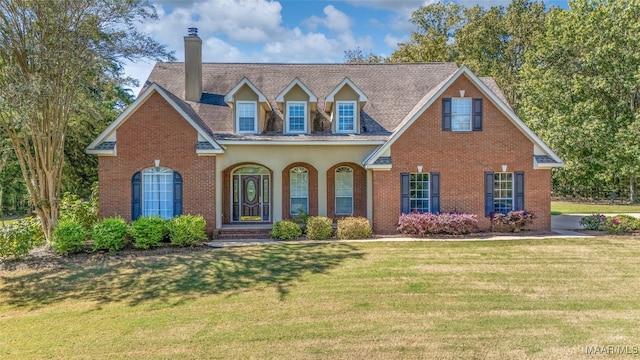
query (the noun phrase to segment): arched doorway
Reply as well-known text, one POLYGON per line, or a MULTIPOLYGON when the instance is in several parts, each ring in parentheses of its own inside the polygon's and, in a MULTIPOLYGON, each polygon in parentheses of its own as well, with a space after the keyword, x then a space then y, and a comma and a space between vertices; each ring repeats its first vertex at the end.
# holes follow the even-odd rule
POLYGON ((231 207, 232 219, 233 222, 269 222, 271 213, 270 208, 271 201, 270 178, 270 173, 268 169, 257 165, 246 165, 234 169, 232 173, 231 195, 232 201, 231 207))

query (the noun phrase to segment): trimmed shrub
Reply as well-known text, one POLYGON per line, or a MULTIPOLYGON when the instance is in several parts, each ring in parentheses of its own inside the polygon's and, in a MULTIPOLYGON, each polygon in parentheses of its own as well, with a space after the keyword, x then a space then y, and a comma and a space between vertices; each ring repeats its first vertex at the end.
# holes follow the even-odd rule
POLYGON ((302 231, 299 225, 292 221, 286 220, 282 221, 277 221, 274 225, 270 233, 270 237, 277 240, 293 240, 302 237, 302 231))
POLYGON ((336 235, 338 239, 361 239, 368 238, 373 234, 372 229, 370 224, 367 218, 361 217, 348 217, 343 219, 338 220, 337 224, 337 228, 336 235))
POLYGON ((333 223, 331 219, 327 217, 319 216, 310 217, 307 221, 306 228, 307 238, 314 240, 325 240, 331 238, 333 234, 333 223))
POLYGON ((606 217, 605 230, 612 234, 629 233, 635 231, 640 230, 640 221, 634 217, 627 215, 615 215, 617 216, 606 217))
POLYGON ((40 221, 33 216, 28 218, 20 219, 13 223, 0 229, 0 258, 6 258, 10 257, 19 258, 28 254, 30 250, 44 243, 44 237, 40 221))
POLYGON ((492 230, 510 232, 514 232, 516 233, 527 229, 533 222, 535 218, 535 213, 525 210, 520 210, 516 211, 511 211, 505 214, 501 213, 496 213, 491 216, 491 224, 492 230))
POLYGON ((148 249, 153 246, 157 246, 165 237, 167 233, 166 223, 164 219, 160 217, 142 217, 132 222, 128 230, 129 235, 131 236, 134 242, 134 246, 141 249, 148 249))
POLYGON ((181 215, 166 222, 166 227, 168 231, 170 242, 173 244, 181 246, 193 246, 207 239, 206 228, 206 221, 201 215, 181 215))
POLYGON ((58 223, 53 232, 53 236, 52 249, 61 254, 66 254, 78 252, 83 249, 84 242, 87 237, 87 232, 78 221, 67 219, 63 219, 58 223))
POLYGON ((397 230, 403 234, 421 236, 436 234, 444 234, 457 235, 478 232, 478 224, 477 215, 472 214, 456 213, 458 212, 436 214, 428 213, 415 213, 403 214, 399 218, 397 230))
POLYGON ((303 211, 301 211, 296 215, 292 216, 291 221, 295 222, 300 228, 303 234, 306 233, 306 228, 309 217, 310 218, 309 214, 303 211))
POLYGON ((95 183, 92 188, 92 193, 91 198, 87 201, 85 201, 77 196, 77 195, 66 192, 60 202, 60 220, 72 220, 77 222, 84 228, 88 236, 91 230, 98 220, 98 192, 97 183, 95 183))
POLYGON ((600 231, 605 230, 607 218, 604 214, 595 214, 593 215, 585 216, 580 220, 580 224, 587 230, 596 230, 600 231))
POLYGON ((121 218, 116 217, 112 218, 106 218, 100 221, 93 227, 91 235, 94 242, 93 249, 94 251, 99 250, 107 250, 111 252, 117 251, 123 248, 127 241, 127 223, 121 218))

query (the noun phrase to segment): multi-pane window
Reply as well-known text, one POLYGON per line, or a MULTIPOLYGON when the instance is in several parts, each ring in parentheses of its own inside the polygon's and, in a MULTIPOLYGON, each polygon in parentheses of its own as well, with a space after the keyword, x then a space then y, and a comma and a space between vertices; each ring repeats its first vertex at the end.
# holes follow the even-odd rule
POLYGON ((472 103, 471 98, 451 98, 451 131, 471 131, 471 121, 472 103))
POLYGON ((409 183, 410 187, 410 208, 411 212, 418 212, 423 213, 430 212, 429 173, 410 173, 410 179, 409 183))
POLYGON ((252 133, 256 132, 256 102, 240 102, 240 101, 236 103, 237 111, 236 109, 237 119, 237 128, 238 132, 247 133, 252 133))
POLYGON ((356 102, 337 102, 337 132, 342 132, 347 133, 355 131, 356 115, 356 102))
POLYGON ((303 167, 295 167, 290 172, 290 215, 297 215, 302 212, 307 213, 309 212, 308 195, 309 171, 303 167))
POLYGON ((287 102, 287 131, 295 133, 298 132, 306 132, 306 114, 307 102, 292 102, 287 102))
POLYGON ((174 216, 173 209, 173 170, 162 168, 145 169, 142 173, 142 216, 159 216, 165 219, 169 219, 174 216))
POLYGON ((494 174, 494 205, 493 209, 495 213, 506 213, 513 210, 513 173, 509 172, 498 172, 494 174))
POLYGON ((338 215, 353 215, 353 169, 346 167, 339 167, 335 172, 335 213, 338 215))

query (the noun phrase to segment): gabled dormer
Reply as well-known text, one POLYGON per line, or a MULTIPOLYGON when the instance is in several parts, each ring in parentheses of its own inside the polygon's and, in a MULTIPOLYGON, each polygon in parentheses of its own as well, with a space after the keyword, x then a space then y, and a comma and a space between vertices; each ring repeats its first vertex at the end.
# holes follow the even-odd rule
POLYGON ((332 123, 332 132, 337 133, 359 133, 360 125, 360 111, 368 100, 365 94, 349 79, 345 78, 326 98, 325 107, 325 111, 331 115, 332 123))
POLYGON ((234 115, 235 123, 234 127, 235 133, 255 134, 261 132, 265 125, 266 113, 272 109, 266 97, 250 80, 245 77, 225 96, 224 100, 234 111, 234 115))
POLYGON ((276 102, 283 113, 284 117, 284 132, 292 134, 301 133, 309 133, 311 114, 316 112, 317 107, 317 97, 296 77, 288 86, 277 95, 276 102))

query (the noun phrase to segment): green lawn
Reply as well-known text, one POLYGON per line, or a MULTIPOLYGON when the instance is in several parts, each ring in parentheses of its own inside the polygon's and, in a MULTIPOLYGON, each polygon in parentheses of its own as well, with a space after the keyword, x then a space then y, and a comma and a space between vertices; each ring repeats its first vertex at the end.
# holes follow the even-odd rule
POLYGON ((640 213, 640 204, 631 205, 617 204, 611 205, 574 202, 560 201, 551 201, 551 210, 553 215, 564 214, 596 214, 600 213, 607 214, 636 213, 640 213))
POLYGON ((0 359, 66 358, 161 359, 333 358, 386 359, 437 358, 571 359, 587 357, 585 347, 600 345, 640 346, 640 240, 632 237, 600 237, 593 239, 555 239, 551 240, 289 244, 228 248, 124 259, 96 255, 92 262, 29 270, 0 271, 0 359))
POLYGON ((7 226, 21 219, 22 217, 18 218, 10 218, 3 220, 5 221, 0 220, 0 228, 6 226, 7 226))

